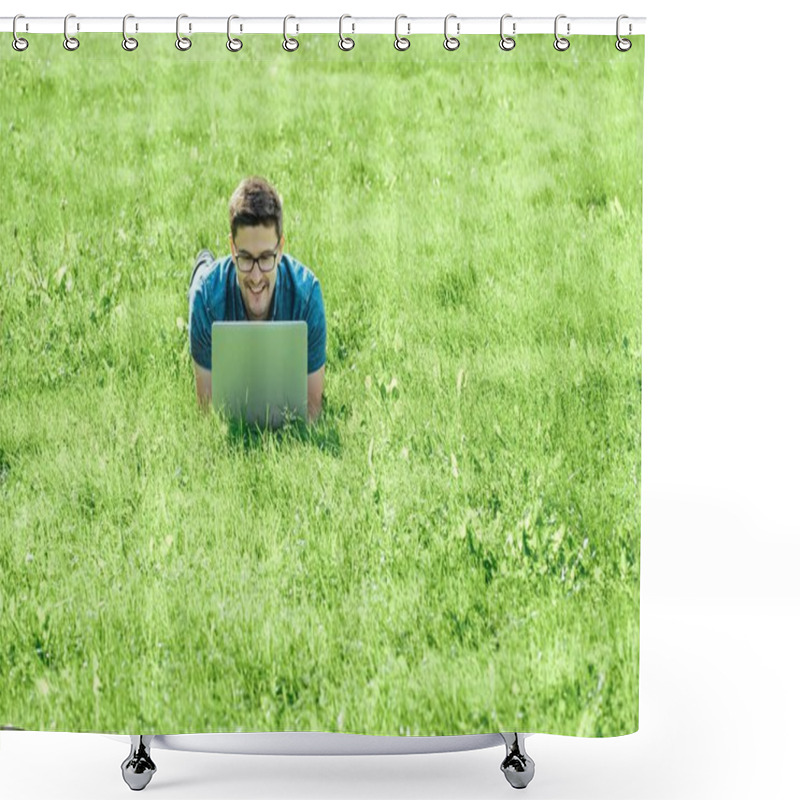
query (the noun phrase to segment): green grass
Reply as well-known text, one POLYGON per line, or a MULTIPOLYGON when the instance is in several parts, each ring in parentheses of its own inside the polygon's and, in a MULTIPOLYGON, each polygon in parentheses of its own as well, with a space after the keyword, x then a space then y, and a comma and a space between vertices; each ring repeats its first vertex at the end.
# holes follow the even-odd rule
POLYGON ((516 730, 592 736, 628 734, 638 728, 641 364, 641 164, 643 39, 621 55, 608 37, 575 37, 568 53, 556 53, 550 37, 521 37, 512 53, 500 52, 496 37, 465 37, 458 52, 445 52, 440 37, 416 37, 408 53, 396 53, 389 37, 359 37, 354 52, 340 53, 334 36, 304 37, 298 53, 284 54, 274 36, 245 37, 244 51, 230 55, 216 36, 198 36, 188 53, 177 53, 173 36, 148 36, 134 53, 123 52, 117 35, 90 34, 76 54, 64 51, 59 37, 33 37, 24 55, 4 47, 0 59, 0 253, 0 723, 41 730, 178 733, 245 730, 323 730, 355 733, 431 735, 516 730), (328 326, 325 407, 319 423, 266 434, 248 433, 197 410, 187 336, 187 282, 199 247, 226 248, 228 198, 239 179, 254 172, 272 180, 284 197, 287 249, 321 280, 328 326))

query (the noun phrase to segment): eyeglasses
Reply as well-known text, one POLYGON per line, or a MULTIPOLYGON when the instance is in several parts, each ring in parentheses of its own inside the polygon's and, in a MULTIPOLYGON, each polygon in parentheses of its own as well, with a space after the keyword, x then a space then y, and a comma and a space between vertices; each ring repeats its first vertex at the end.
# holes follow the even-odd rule
POLYGON ((278 251, 271 253, 263 254, 257 258, 241 255, 237 251, 235 257, 238 269, 243 273, 250 273, 256 264, 258 264, 259 270, 263 273, 268 273, 274 270, 277 261, 278 251))

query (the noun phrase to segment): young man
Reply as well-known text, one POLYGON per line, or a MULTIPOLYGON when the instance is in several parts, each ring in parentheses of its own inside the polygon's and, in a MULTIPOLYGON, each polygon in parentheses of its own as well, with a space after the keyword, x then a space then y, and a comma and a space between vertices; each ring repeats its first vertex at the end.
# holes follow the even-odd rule
POLYGON ((189 289, 189 338, 194 367, 198 402, 205 408, 211 399, 211 326, 214 321, 264 320, 269 321, 306 320, 308 328, 308 420, 313 423, 321 411, 324 379, 326 324, 320 283, 312 271, 284 252, 282 201, 275 188, 262 178, 253 176, 243 180, 235 190, 229 204, 231 255, 216 260, 208 249, 198 254, 189 289))

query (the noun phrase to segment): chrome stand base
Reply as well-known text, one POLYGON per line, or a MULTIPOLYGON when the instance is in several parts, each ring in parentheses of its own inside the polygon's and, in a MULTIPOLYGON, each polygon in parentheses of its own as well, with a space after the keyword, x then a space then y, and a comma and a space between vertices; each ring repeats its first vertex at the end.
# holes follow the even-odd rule
POLYGON ((121 765, 123 779, 132 790, 139 791, 147 786, 156 770, 156 766, 150 756, 150 746, 153 736, 131 735, 131 750, 129 756, 121 765))
POLYGON ((517 733, 501 733, 505 743, 507 754, 500 767, 510 785, 518 789, 525 789, 534 776, 535 764, 525 751, 524 742, 524 736, 517 733))
POLYGON ((510 785, 518 789, 526 788, 534 776, 534 763, 524 748, 525 733, 507 733, 464 736, 414 737, 365 736, 345 734, 317 733, 260 733, 157 735, 130 735, 131 748, 129 756, 121 765, 123 779, 132 790, 138 791, 147 787, 157 767, 150 756, 151 747, 199 752, 288 755, 347 755, 446 752, 496 746, 500 737, 506 747, 506 756, 500 767, 510 785))

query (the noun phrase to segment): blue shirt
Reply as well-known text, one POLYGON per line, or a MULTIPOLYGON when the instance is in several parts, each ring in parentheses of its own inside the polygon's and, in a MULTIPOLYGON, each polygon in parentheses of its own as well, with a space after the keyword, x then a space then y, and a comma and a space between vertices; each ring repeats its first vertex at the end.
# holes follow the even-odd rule
MULTIPOLYGON (((189 335, 192 358, 202 367, 212 370, 211 338, 211 326, 214 321, 246 321, 247 317, 232 257, 229 255, 198 268, 189 291, 189 335)), ((307 373, 315 372, 325 364, 326 324, 320 283, 312 271, 284 252, 278 265, 270 321, 306 320, 308 341, 307 373)))

